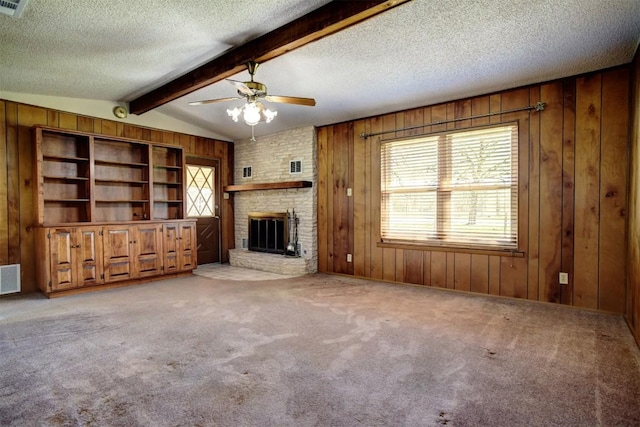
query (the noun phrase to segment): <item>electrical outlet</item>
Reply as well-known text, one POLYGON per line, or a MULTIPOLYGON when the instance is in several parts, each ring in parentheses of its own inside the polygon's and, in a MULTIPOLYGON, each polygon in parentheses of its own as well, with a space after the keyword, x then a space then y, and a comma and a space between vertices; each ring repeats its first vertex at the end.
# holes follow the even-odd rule
POLYGON ((347 261, 348 263, 352 262, 352 254, 347 254, 347 261))
POLYGON ((347 188, 347 196, 350 197, 352 196, 352 188, 347 188))
POLYGON ((560 272, 559 275, 559 283, 562 285, 567 285, 569 282, 569 278, 568 273, 564 272, 560 272))

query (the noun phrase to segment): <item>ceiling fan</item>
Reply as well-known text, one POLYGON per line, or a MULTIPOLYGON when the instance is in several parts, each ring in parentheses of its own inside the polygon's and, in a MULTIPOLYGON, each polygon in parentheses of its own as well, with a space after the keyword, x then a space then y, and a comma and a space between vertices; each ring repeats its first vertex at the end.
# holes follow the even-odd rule
POLYGON ((254 76, 259 64, 253 61, 249 61, 246 65, 249 73, 251 77, 250 81, 244 82, 228 79, 225 80, 235 87, 239 96, 189 102, 189 105, 200 105, 242 99, 246 99, 247 104, 241 108, 237 108, 227 111, 234 121, 238 121, 238 116, 243 112, 245 121, 248 125, 253 126, 260 121, 270 122, 278 112, 266 109, 260 100, 277 103, 283 103, 307 106, 315 106, 316 102, 311 98, 293 97, 289 96, 269 95, 265 84, 253 80, 254 76))

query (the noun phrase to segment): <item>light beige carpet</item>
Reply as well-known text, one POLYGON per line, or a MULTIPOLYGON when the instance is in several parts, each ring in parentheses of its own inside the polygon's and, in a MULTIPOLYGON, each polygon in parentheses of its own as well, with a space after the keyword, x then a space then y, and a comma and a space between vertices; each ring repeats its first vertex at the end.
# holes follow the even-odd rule
POLYGON ((621 317, 548 305, 365 281, 321 274, 277 281, 227 281, 195 276, 51 300, 35 295, 0 299, 0 426, 13 426, 517 426, 522 425, 545 426, 640 426, 640 353, 621 317))

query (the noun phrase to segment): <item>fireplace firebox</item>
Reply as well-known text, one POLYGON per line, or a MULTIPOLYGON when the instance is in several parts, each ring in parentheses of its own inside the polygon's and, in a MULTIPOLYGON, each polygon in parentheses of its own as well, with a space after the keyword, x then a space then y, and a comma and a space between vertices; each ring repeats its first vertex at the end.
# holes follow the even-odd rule
POLYGON ((262 212, 250 212, 248 218, 248 249, 254 251, 281 254, 285 254, 288 243, 288 222, 286 213, 262 212))

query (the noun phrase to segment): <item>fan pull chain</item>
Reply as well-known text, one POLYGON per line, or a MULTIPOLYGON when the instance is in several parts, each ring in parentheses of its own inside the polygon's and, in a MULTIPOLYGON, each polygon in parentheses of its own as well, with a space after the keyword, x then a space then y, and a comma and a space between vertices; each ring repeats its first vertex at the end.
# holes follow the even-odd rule
POLYGON ((251 126, 251 137, 250 142, 254 142, 255 144, 256 140, 254 134, 254 127, 256 126, 251 126))

